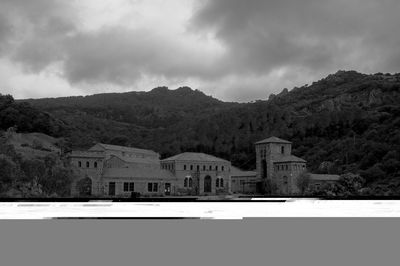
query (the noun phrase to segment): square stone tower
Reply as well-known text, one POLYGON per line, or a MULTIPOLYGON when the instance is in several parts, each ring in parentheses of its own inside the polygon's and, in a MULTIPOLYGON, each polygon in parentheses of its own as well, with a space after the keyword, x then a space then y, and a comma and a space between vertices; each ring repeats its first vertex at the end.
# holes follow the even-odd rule
POLYGON ((256 168, 257 178, 263 182, 265 191, 268 192, 268 184, 275 184, 277 187, 277 193, 281 195, 293 194, 297 192, 296 179, 300 172, 305 169, 305 160, 292 155, 291 154, 292 142, 275 137, 271 137, 255 143, 256 153, 256 168))

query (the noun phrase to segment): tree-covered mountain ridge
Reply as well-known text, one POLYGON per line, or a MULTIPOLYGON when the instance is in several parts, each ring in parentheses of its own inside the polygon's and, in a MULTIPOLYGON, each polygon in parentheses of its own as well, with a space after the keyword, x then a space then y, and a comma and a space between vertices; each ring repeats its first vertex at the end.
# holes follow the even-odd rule
POLYGON ((224 102, 187 87, 171 90, 165 87, 156 88, 149 92, 136 92, 103 94, 81 97, 50 98, 26 101, 67 125, 64 135, 70 142, 72 148, 83 149, 98 141, 151 149, 160 152, 163 158, 184 151, 196 151, 210 153, 232 161, 234 165, 247 169, 254 169, 255 165, 254 142, 272 135, 292 141, 294 154, 307 160, 310 171, 317 172, 338 173, 353 172, 360 173, 369 181, 398 177, 400 168, 400 74, 362 74, 355 71, 339 71, 311 84, 289 90, 285 89, 278 95, 270 95, 269 99, 246 103, 236 103, 224 102))

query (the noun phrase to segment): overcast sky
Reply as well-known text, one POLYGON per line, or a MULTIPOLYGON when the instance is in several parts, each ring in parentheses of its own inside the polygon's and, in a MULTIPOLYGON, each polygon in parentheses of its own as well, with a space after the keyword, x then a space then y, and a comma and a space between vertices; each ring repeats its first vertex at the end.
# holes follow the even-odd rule
POLYGON ((387 72, 395 73, 400 72, 400 0, 212 0, 33 0, 0 0, 0 94, 11 94, 16 98, 34 98, 92 94, 103 92, 146 91, 158 86, 168 86, 171 90, 181 86, 189 86, 226 101, 248 101, 267 98, 270 93, 278 93, 284 88, 291 88, 315 81, 339 70, 355 70, 366 73, 387 72))

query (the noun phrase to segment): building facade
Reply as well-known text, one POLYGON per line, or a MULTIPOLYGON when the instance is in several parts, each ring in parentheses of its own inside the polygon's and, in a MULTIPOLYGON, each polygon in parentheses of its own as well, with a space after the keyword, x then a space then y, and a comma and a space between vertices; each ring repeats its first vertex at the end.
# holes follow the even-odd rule
POLYGON ((196 153, 186 152, 165 159, 161 161, 161 169, 169 171, 176 177, 176 182, 175 191, 176 195, 211 195, 228 194, 230 191, 230 177, 231 163, 228 161, 214 156, 202 153, 196 153))
MULTIPOLYGON (((307 170, 305 160, 291 154, 292 148, 292 142, 275 137, 271 137, 255 143, 256 155, 256 174, 258 179, 262 181, 265 193, 281 195, 298 195, 301 191, 297 184, 298 179, 301 174, 307 170)), ((339 175, 320 175, 310 174, 310 184, 315 184, 320 185, 327 182, 335 182, 339 179, 339 175)))
POLYGON ((86 151, 72 151, 68 156, 70 163, 77 177, 73 182, 71 192, 72 196, 96 196, 101 197, 105 196, 128 197, 138 193, 142 196, 185 196, 226 194, 230 192, 230 174, 231 162, 203 153, 182 153, 160 161, 159 154, 153 151, 98 143, 86 151))

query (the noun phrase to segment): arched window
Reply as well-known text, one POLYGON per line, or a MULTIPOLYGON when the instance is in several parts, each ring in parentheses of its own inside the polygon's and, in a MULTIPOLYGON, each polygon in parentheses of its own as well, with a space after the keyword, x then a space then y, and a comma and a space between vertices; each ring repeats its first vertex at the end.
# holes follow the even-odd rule
POLYGON ((82 167, 82 162, 80 161, 78 161, 78 167, 82 167))
POLYGON ((90 164, 88 160, 86 163, 86 167, 89 168, 90 166, 90 164))
POLYGON ((220 178, 217 178, 216 181, 216 186, 218 189, 219 185, 219 182, 220 178))
POLYGON ((98 163, 96 162, 94 162, 94 167, 97 168, 98 167, 98 163))
POLYGON ((210 172, 212 170, 212 166, 210 164, 209 168, 210 172))
POLYGON ((224 187, 224 181, 222 177, 220 180, 220 187, 224 187))
POLYGON ((284 154, 284 150, 285 150, 283 145, 282 147, 281 145, 281 153, 284 154))
POLYGON ((189 186, 191 189, 192 185, 192 178, 189 178, 189 186))
POLYGON ((188 183, 188 178, 185 178, 184 181, 184 187, 187 187, 188 183))
POLYGON ((218 171, 218 165, 216 165, 215 168, 216 171, 218 171))
POLYGON ((224 171, 224 166, 222 166, 222 171, 224 171))
POLYGON ((190 165, 190 170, 193 170, 193 165, 190 165))
POLYGON ((186 170, 186 165, 184 165, 184 170, 186 170))
POLYGON ((206 166, 204 164, 203 166, 203 171, 207 170, 206 169, 206 166))

